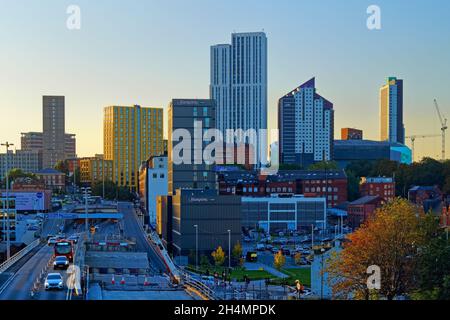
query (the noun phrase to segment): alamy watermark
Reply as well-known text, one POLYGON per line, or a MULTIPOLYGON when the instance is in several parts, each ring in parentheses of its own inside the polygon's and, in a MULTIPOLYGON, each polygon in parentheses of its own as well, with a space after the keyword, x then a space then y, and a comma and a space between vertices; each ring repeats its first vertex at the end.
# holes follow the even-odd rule
POLYGON ((194 121, 193 138, 190 131, 186 129, 175 129, 172 133, 172 141, 174 145, 171 151, 172 160, 175 165, 188 164, 198 165, 203 163, 207 165, 240 164, 256 165, 261 170, 261 174, 266 175, 273 175, 277 173, 279 168, 279 159, 278 142, 270 144, 270 160, 268 160, 267 152, 268 148, 268 133, 270 133, 270 139, 273 141, 278 138, 278 129, 261 129, 257 130, 253 129, 244 130, 240 129, 234 130, 229 128, 225 132, 225 140, 223 133, 219 129, 213 128, 203 129, 203 121, 194 121))
POLYGON ((379 266, 375 265, 372 265, 367 268, 366 273, 370 275, 369 276, 366 283, 369 290, 380 290, 381 288, 381 270, 379 266))
POLYGON ((67 29, 72 30, 80 30, 81 28, 81 10, 79 6, 77 5, 69 5, 66 10, 66 12, 68 15, 66 22, 66 25, 67 29))
POLYGON ((381 10, 379 6, 377 5, 370 5, 367 9, 367 14, 369 14, 369 16, 367 19, 366 24, 368 29, 371 30, 380 30, 381 28, 381 10))

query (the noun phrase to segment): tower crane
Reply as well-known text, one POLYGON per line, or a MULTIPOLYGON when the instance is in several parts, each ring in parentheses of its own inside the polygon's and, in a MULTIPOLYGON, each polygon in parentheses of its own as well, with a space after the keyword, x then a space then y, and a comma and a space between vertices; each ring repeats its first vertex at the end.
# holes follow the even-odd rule
POLYGON ((442 150, 441 148, 442 156, 442 161, 446 160, 445 159, 445 135, 447 128, 448 130, 447 122, 447 118, 446 118, 442 116, 436 99, 434 99, 434 104, 441 124, 442 143, 442 150))
POLYGON ((415 159, 415 140, 418 138, 426 138, 439 137, 442 135, 436 134, 429 134, 425 135, 415 135, 404 137, 411 140, 412 157, 413 163, 415 159))

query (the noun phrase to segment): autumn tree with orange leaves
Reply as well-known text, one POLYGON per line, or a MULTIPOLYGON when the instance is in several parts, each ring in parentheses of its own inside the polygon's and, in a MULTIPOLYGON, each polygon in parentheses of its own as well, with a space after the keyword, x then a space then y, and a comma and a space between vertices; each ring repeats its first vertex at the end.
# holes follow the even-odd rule
POLYGON ((391 300, 397 296, 408 293, 415 286, 414 279, 419 248, 426 242, 427 232, 425 227, 427 219, 421 210, 404 199, 397 198, 377 210, 373 218, 368 221, 353 233, 347 236, 341 251, 335 252, 330 256, 325 272, 328 272, 328 282, 332 289, 333 297, 339 299, 370 299, 376 297, 382 297, 391 300), (368 267, 373 265, 378 266, 381 272, 380 290, 368 290, 367 279, 371 275, 367 273, 368 267))

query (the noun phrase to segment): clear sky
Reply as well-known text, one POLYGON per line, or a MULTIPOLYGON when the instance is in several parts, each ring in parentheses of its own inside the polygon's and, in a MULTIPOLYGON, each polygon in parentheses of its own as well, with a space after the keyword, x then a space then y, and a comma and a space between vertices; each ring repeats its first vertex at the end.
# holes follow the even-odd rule
MULTIPOLYGON (((450 118, 450 1, 446 0, 308 0, 135 0, 131 1, 113 0, 14 0, 0 0, 0 141, 8 140, 20 147, 20 132, 42 130, 42 95, 66 95, 66 131, 77 135, 77 150, 80 157, 102 152, 103 135, 102 131, 103 107, 114 104, 166 107, 172 98, 208 98, 210 45, 230 42, 232 32, 265 31, 268 37, 269 91, 269 127, 276 127, 276 108, 278 98, 314 75, 319 93, 335 104, 335 135, 340 137, 340 128, 348 126, 364 129, 365 138, 378 139, 378 89, 389 75, 404 79, 405 101, 405 125, 407 134, 435 134, 440 132, 438 119, 433 106, 433 99, 437 98, 444 113, 450 118), (367 7, 372 4, 380 5, 382 29, 370 31, 366 28, 367 7), (66 29, 66 9, 71 3, 81 7, 81 30, 66 29)), ((440 138, 415 141, 418 155, 440 156, 440 138)), ((447 147, 450 155, 450 141, 447 147)))

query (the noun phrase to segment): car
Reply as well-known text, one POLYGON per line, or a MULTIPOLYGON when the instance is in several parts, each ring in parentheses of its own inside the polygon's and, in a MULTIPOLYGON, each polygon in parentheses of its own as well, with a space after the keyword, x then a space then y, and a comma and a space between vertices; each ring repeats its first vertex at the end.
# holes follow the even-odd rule
POLYGON ((281 250, 280 249, 276 247, 274 247, 271 249, 272 253, 276 254, 277 253, 281 250))
POLYGON ((250 242, 253 240, 249 237, 245 237, 244 240, 244 242, 250 242))
POLYGON ((264 251, 266 248, 264 244, 262 243, 258 243, 256 246, 256 250, 259 251, 264 251))
POLYGON ((273 245, 269 244, 267 246, 266 244, 266 249, 270 251, 273 249, 273 245))
POLYGON ((71 236, 67 238, 67 240, 73 242, 75 244, 77 244, 79 239, 79 236, 75 235, 71 235, 71 236))
POLYGON ((44 284, 45 290, 49 290, 53 289, 62 290, 64 287, 63 279, 60 273, 49 273, 46 278, 44 284))
POLYGON ((53 263, 53 267, 55 270, 58 269, 67 269, 69 266, 69 260, 64 256, 56 256, 55 259, 53 263))
POLYGON ((283 255, 290 256, 291 254, 291 253, 290 249, 286 248, 282 248, 281 250, 282 250, 283 255))
POLYGON ((57 243, 58 239, 55 237, 50 237, 47 242, 47 243, 49 246, 54 245, 57 243))

